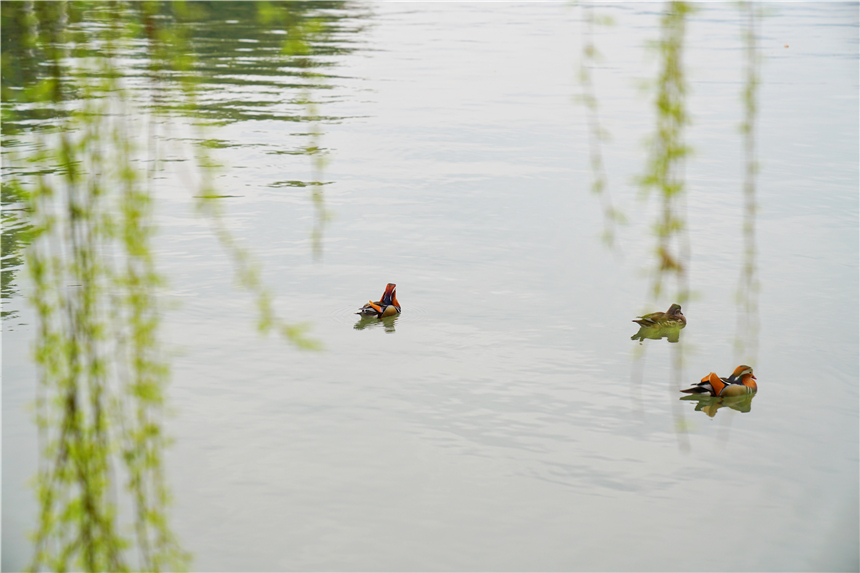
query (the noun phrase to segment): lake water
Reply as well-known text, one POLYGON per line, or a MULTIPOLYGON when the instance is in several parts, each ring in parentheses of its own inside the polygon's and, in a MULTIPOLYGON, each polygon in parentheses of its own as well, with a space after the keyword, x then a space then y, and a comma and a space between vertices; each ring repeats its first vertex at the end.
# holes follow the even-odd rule
MULTIPOLYGON (((316 177, 310 159, 297 151, 309 141, 297 92, 270 57, 282 39, 229 2, 196 26, 206 108, 214 122, 204 131, 222 165, 216 183, 227 226, 252 252, 284 318, 308 323, 324 351, 301 351, 275 337, 257 334, 254 299, 235 285, 232 262, 214 236, 210 219, 196 214, 185 161, 174 161, 157 185, 158 266, 166 278, 164 339, 173 354, 167 431, 176 441, 166 454, 174 527, 198 570, 856 570, 858 566, 858 439, 860 432, 858 189, 858 4, 767 4, 758 39, 762 59, 757 124, 757 194, 758 350, 752 362, 760 389, 747 413, 724 408, 711 417, 680 400, 672 380, 674 351, 684 346, 683 384, 692 384, 712 370, 725 377, 734 370, 738 281, 743 261, 743 48, 739 10, 709 3, 690 16, 684 58, 690 83, 686 206, 690 245, 688 321, 679 346, 660 340, 632 341, 634 316, 670 306, 673 290, 655 301, 650 294, 658 198, 643 199, 634 179, 646 169, 646 138, 654 129, 653 105, 638 83, 656 76, 658 61, 645 45, 659 37, 660 4, 625 3, 593 8, 615 24, 595 27, 593 39, 603 57, 592 73, 600 120, 612 138, 601 145, 612 199, 627 215, 614 251, 598 239, 604 224, 599 197, 592 194, 586 109, 578 103, 583 9, 557 3, 345 5, 332 10, 342 18, 321 86, 310 89, 322 115, 320 143, 330 159, 320 176, 329 220, 316 258, 310 237, 317 220, 307 183, 316 177), (380 296, 387 282, 395 282, 404 313, 388 323, 357 324, 356 308, 380 296)), ((37 380, 30 356, 35 329, 25 273, 18 273, 4 303, 3 343, 2 568, 26 568, 32 549, 25 536, 35 528, 36 502, 25 482, 37 469, 36 431, 29 410, 37 380)), ((166 142, 198 137, 178 121, 166 142)))

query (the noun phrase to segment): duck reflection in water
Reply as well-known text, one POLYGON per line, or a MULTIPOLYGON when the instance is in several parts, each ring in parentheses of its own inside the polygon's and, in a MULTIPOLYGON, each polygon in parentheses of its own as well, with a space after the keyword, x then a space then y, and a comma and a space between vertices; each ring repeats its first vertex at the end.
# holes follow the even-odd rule
POLYGON ((641 326, 638 332, 631 337, 631 340, 639 340, 640 342, 646 339, 652 339, 657 340, 665 338, 671 343, 676 343, 679 341, 680 331, 685 326, 657 326, 652 326, 654 327, 641 326))
POLYGON ((726 397, 695 395, 684 396, 679 399, 685 401, 691 401, 696 403, 695 411, 701 411, 705 413, 710 417, 714 417, 720 408, 727 407, 742 413, 746 413, 751 411, 751 402, 756 395, 752 394, 743 396, 726 397))
POLYGON ((639 331, 631 337, 631 340, 639 340, 640 342, 647 338, 657 340, 665 338, 671 343, 679 342, 680 330, 686 326, 686 318, 681 311, 681 306, 678 304, 672 304, 666 312, 656 312, 637 317, 632 321, 640 325, 639 331))
POLYGON ((377 318, 373 316, 362 316, 354 326, 354 329, 359 330, 363 330, 363 329, 382 326, 387 333, 395 332, 395 322, 399 319, 399 315, 390 316, 381 318, 377 318))

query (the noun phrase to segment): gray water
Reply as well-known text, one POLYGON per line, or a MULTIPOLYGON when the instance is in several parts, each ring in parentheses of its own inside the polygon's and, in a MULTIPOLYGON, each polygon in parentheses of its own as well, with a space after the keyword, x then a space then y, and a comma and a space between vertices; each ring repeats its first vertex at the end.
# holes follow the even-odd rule
MULTIPOLYGON (((712 418, 681 401, 671 383, 674 346, 665 340, 630 341, 635 315, 668 308, 673 296, 650 297, 657 198, 642 199, 634 179, 644 172, 654 108, 637 83, 656 75, 657 62, 644 46, 659 36, 660 5, 628 3, 594 8, 615 21, 593 32, 604 61, 592 72, 601 120, 612 138, 601 146, 613 200, 628 215, 614 251, 598 240, 603 227, 600 200, 590 192, 589 142, 577 73, 582 45, 581 9, 561 4, 389 4, 344 8, 349 25, 319 93, 323 147, 330 153, 322 188, 333 219, 323 228, 322 255, 315 259, 310 238, 316 215, 305 183, 314 177, 309 157, 292 152, 307 142, 307 125, 284 120, 301 110, 292 93, 264 63, 275 37, 255 23, 225 13, 200 25, 213 33, 206 57, 228 66, 208 68, 206 100, 220 121, 206 129, 223 166, 217 181, 227 225, 260 263, 279 312, 294 322, 309 322, 323 352, 301 351, 255 330, 254 302, 233 281, 233 267, 205 217, 197 215, 178 160, 157 187, 158 265, 168 279, 164 336, 173 357, 167 467, 174 498, 172 524, 200 570, 858 570, 858 196, 858 4, 769 4, 761 26, 756 235, 760 333, 754 367, 760 388, 747 413, 723 408, 712 418), (404 313, 392 323, 356 328, 358 306, 377 297, 394 281, 404 313), (251 42, 217 41, 220 27, 240 26, 251 42)), ((725 377, 735 368, 736 293, 743 257, 742 49, 739 14, 735 7, 706 4, 690 18, 685 58, 690 83, 686 206, 691 250, 689 282, 695 298, 686 305, 684 384, 714 371, 725 377)), ((36 503, 25 482, 37 470, 36 432, 29 411, 37 378, 29 354, 35 331, 25 272, 3 307, 17 313, 3 323, 3 570, 20 570, 31 558, 26 533, 35 527, 36 503)), ((185 125, 174 125, 178 140, 190 138, 185 125)))

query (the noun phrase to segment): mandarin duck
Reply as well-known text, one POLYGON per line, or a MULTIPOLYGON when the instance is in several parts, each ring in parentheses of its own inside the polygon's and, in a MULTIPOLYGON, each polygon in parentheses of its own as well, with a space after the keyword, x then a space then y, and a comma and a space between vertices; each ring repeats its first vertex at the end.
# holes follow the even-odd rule
POLYGON ((643 327, 647 327, 675 325, 686 325, 686 319, 682 312, 680 304, 672 304, 666 312, 656 312, 637 317, 632 321, 643 327))
POLYGON ((386 287, 385 291, 380 300, 375 302, 370 301, 358 310, 357 314, 363 317, 374 317, 379 318, 395 316, 401 313, 401 307, 396 297, 396 285, 390 282, 386 287))
POLYGON ((745 365, 741 365, 736 368, 731 376, 727 378, 721 378, 712 372, 691 388, 683 390, 680 392, 692 394, 706 394, 711 396, 728 397, 739 396, 747 394, 755 394, 757 390, 756 378, 753 374, 753 369, 745 365))

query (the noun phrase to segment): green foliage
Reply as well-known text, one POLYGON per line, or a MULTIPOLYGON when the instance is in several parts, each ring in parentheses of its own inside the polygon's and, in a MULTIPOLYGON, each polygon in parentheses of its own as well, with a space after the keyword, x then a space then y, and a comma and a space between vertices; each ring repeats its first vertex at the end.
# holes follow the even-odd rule
POLYGON ((638 180, 641 189, 646 196, 653 191, 657 193, 661 202, 660 216, 653 229, 658 240, 655 251, 656 264, 653 270, 652 296, 658 299, 662 293, 666 276, 674 276, 677 280, 679 292, 671 299, 683 304, 690 298, 685 276, 689 257, 689 245, 686 233, 685 186, 683 175, 684 161, 692 151, 684 142, 684 128, 691 122, 686 107, 687 87, 683 63, 683 53, 686 19, 692 8, 688 3, 675 1, 668 3, 661 20, 661 38, 651 46, 659 57, 659 73, 652 86, 656 119, 655 132, 648 143, 650 154, 645 172, 638 180))
MULTIPOLYGON (((657 244, 654 250, 655 262, 652 268, 652 298, 659 299, 663 294, 666 281, 674 278, 678 287, 670 299, 682 305, 690 300, 687 272, 690 255, 689 241, 686 230, 686 191, 684 177, 684 161, 692 153, 684 138, 685 128, 691 123, 686 106, 687 87, 683 58, 687 17, 694 10, 690 4, 677 1, 666 2, 660 21, 661 38, 650 45, 658 60, 658 73, 655 80, 644 85, 646 92, 653 97, 655 120, 654 132, 647 143, 649 154, 644 174, 637 179, 643 197, 656 194, 660 203, 659 215, 652 229, 657 239, 657 244)), ((668 387, 673 394, 679 392, 684 375, 684 357, 687 347, 679 336, 673 355, 672 379, 668 387)), ((673 415, 679 450, 689 452, 688 425, 679 401, 673 400, 673 415)), ((639 361, 644 357, 644 347, 637 351, 639 361)))
MULTIPOLYGON (((181 548, 167 521, 168 499, 161 454, 168 441, 161 428, 169 369, 157 342, 161 315, 153 290, 162 283, 151 252, 153 195, 150 187, 158 164, 155 114, 198 115, 196 95, 201 75, 196 73, 188 21, 200 17, 207 3, 3 2, 2 7, 3 141, 5 165, 3 204, 21 205, 20 238, 4 231, 5 255, 27 242, 26 265, 32 281, 38 329, 34 355, 41 377, 34 415, 40 430, 42 461, 34 483, 40 505, 31 569, 142 570, 186 569, 191 557, 181 548), (146 46, 147 100, 125 86, 119 60, 135 41, 146 46), (133 540, 123 531, 116 503, 115 480, 122 475, 133 504, 133 540), (132 546, 141 561, 134 567, 127 560, 132 546), (148 127, 135 119, 149 117, 148 127), (140 144, 141 128, 149 136, 140 144)), ((216 235, 234 263, 237 283, 255 296, 260 331, 274 329, 298 348, 319 349, 321 344, 307 336, 308 325, 284 323, 275 312, 271 296, 252 257, 227 230, 211 183, 214 164, 207 150, 221 147, 217 141, 204 139, 197 153, 202 175, 198 207, 211 221, 216 235)), ((310 55, 312 43, 323 39, 324 23, 307 17, 292 4, 250 5, 251 13, 286 28, 284 55, 307 78, 318 78, 310 55)), ((305 153, 312 158, 315 172, 311 196, 320 221, 314 231, 314 252, 321 252, 322 224, 327 220, 321 176, 325 161, 319 117, 308 83, 299 94, 312 130, 305 153)), ((4 224, 13 220, 4 208, 4 224)), ((16 259, 4 256, 4 266, 16 259)), ((4 292, 10 286, 4 273, 4 292)))
MULTIPOLYGON (((302 80, 296 100, 305 110, 303 120, 309 123, 309 141, 300 153, 312 159, 313 179, 305 185, 311 186, 310 198, 317 214, 311 236, 314 257, 321 257, 324 226, 332 218, 325 204, 323 174, 327 161, 327 154, 321 143, 322 137, 321 119, 316 102, 312 99, 312 90, 319 87, 322 76, 314 70, 317 66, 312 56, 327 39, 327 27, 322 19, 308 16, 302 4, 277 2, 255 2, 255 17, 257 21, 284 32, 285 39, 281 47, 281 55, 287 65, 300 70, 295 74, 302 80)), ((196 194, 198 211, 209 219, 216 236, 233 263, 236 283, 255 297, 257 311, 257 325, 262 334, 274 330, 296 347, 306 350, 321 350, 322 344, 308 336, 309 324, 288 324, 276 313, 271 292, 261 279, 261 272, 250 251, 242 246, 229 230, 223 220, 223 209, 218 201, 219 195, 212 180, 212 168, 217 166, 208 150, 221 147, 221 143, 215 140, 202 138, 204 144, 196 149, 198 164, 209 167, 205 170, 196 194)), ((195 90, 187 90, 184 95, 187 109, 198 109, 195 90)))
POLYGON ((159 283, 150 247, 152 198, 144 177, 133 167, 140 156, 133 139, 133 104, 122 84, 116 58, 130 38, 135 16, 119 3, 3 3, 3 103, 24 102, 13 114, 4 106, 9 121, 4 123, 5 189, 23 205, 30 228, 25 262, 34 287, 30 298, 39 320, 34 352, 40 381, 35 413, 43 456, 34 483, 40 506, 31 569, 142 570, 184 569, 189 559, 169 529, 166 513, 168 495, 163 474, 161 453, 167 441, 160 428, 168 369, 158 346, 159 310, 152 291, 159 283), (126 488, 135 502, 135 542, 141 562, 130 567, 126 553, 133 543, 120 529, 114 482, 121 462, 126 488), (11 136, 27 139, 26 154, 6 145, 11 136), (41 119, 40 128, 26 133, 22 127, 27 119, 41 119), (87 33, 74 25, 85 19, 92 25, 87 33))
POLYGON ((601 237, 602 241, 611 248, 616 247, 616 225, 626 223, 625 217, 621 211, 614 206, 609 188, 601 150, 601 143, 609 138, 609 134, 601 127, 598 110, 598 104, 591 72, 591 68, 603 59, 593 41, 593 26, 598 25, 614 25, 611 18, 594 14, 592 6, 586 1, 582 6, 584 30, 582 35, 583 41, 579 73, 579 80, 583 90, 579 99, 587 110, 590 150, 590 165, 593 176, 591 191, 600 197, 604 218, 604 227, 601 237))
POLYGON ((197 201, 197 209, 209 219, 217 238, 233 263, 236 281, 240 287, 250 292, 255 297, 257 309, 257 326, 261 333, 267 333, 273 329, 298 348, 306 350, 322 350, 322 343, 308 336, 309 324, 289 324, 279 317, 273 305, 271 290, 263 283, 259 266, 253 259, 249 250, 241 246, 229 230, 224 222, 222 209, 212 188, 205 179, 197 201))

